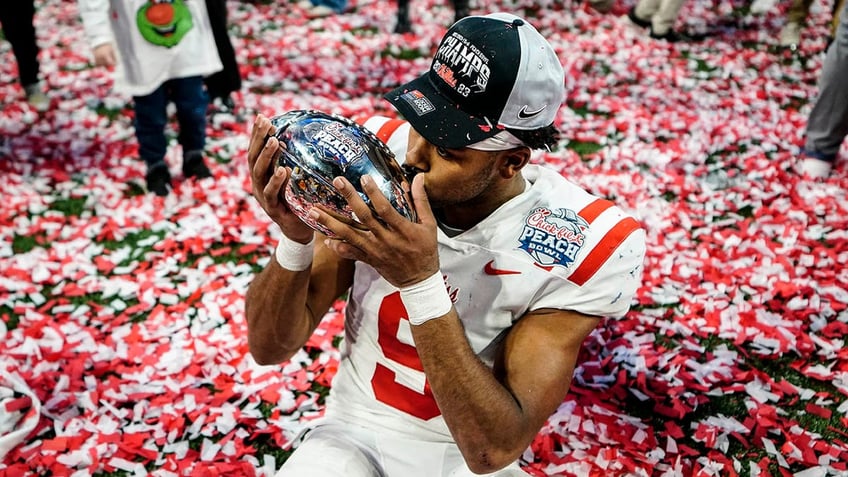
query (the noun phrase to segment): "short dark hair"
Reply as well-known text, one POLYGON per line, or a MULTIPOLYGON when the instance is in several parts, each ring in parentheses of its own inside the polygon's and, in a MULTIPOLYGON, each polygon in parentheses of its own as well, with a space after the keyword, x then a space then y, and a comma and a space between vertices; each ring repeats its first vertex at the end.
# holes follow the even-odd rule
POLYGON ((546 127, 532 130, 523 130, 508 128, 506 129, 517 138, 524 142, 526 146, 532 149, 543 149, 552 150, 553 146, 559 141, 560 133, 558 129, 552 124, 546 127))

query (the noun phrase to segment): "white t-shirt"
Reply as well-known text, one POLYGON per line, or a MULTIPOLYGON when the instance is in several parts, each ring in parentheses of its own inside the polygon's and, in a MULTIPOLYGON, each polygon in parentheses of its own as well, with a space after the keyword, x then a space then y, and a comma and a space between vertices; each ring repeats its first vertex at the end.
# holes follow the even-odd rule
POLYGON ((114 86, 116 91, 135 96, 144 96, 154 91, 167 80, 195 76, 206 76, 221 70, 222 66, 212 32, 205 2, 201 0, 178 0, 159 4, 146 0, 77 0, 87 39, 92 49, 105 43, 115 42, 115 52, 118 57, 114 86))
MULTIPOLYGON (((438 244, 441 271, 471 347, 486 365, 492 366, 496 349, 512 325, 526 313, 543 308, 566 309, 597 316, 622 317, 629 309, 631 300, 640 284, 646 237, 638 222, 609 201, 595 197, 552 170, 536 165, 527 165, 522 172, 531 185, 472 228, 450 238, 439 229, 438 244)), ((428 441, 453 442, 452 438, 426 382, 397 289, 366 264, 357 261, 347 307, 341 364, 331 390, 326 412, 327 418, 335 418, 428 441)), ((399 163, 403 162, 409 125, 388 122, 387 118, 373 118, 363 123, 393 148, 399 163)))

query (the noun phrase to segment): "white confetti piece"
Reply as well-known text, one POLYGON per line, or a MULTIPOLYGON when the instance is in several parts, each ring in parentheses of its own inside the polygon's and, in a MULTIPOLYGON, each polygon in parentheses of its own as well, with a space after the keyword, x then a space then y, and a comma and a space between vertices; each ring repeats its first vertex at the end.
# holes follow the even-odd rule
POLYGON ((221 446, 215 443, 208 439, 204 439, 201 448, 201 453, 200 457, 202 461, 211 461, 216 458, 221 446))

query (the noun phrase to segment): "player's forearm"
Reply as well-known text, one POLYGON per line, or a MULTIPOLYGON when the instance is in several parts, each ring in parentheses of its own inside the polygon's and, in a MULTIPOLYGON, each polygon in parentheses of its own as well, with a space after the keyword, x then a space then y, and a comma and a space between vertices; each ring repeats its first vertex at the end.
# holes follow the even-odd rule
POLYGON ((275 364, 288 360, 302 347, 311 335, 315 327, 313 320, 306 306, 310 270, 295 272, 284 269, 272 260, 265 269, 256 276, 248 289, 245 300, 245 309, 248 328, 248 342, 250 351, 256 361, 261 364, 275 364))
POLYGON ((504 467, 516 460, 529 444, 535 434, 514 397, 495 377, 492 372, 474 353, 465 337, 463 327, 453 309, 448 316, 412 327, 416 347, 431 389, 447 424, 470 469, 477 473, 489 473, 504 467))

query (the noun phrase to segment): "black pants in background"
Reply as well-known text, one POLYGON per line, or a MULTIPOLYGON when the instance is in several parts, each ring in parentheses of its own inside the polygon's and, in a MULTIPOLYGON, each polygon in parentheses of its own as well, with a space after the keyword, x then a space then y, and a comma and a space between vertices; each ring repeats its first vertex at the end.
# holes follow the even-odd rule
MULTIPOLYGON (((212 31, 223 67, 223 70, 205 78, 205 82, 210 99, 225 97, 241 88, 241 77, 234 51, 228 33, 226 0, 206 0, 206 4, 212 31)), ((16 2, 20 0, 1 0, 8 2, 16 2)))
POLYGON ((35 11, 33 0, 1 0, 0 5, 0 25, 6 38, 10 43, 17 62, 19 73, 19 79, 22 86, 32 85, 38 82, 39 64, 37 59, 39 51, 36 41, 36 34, 33 23, 35 11))

